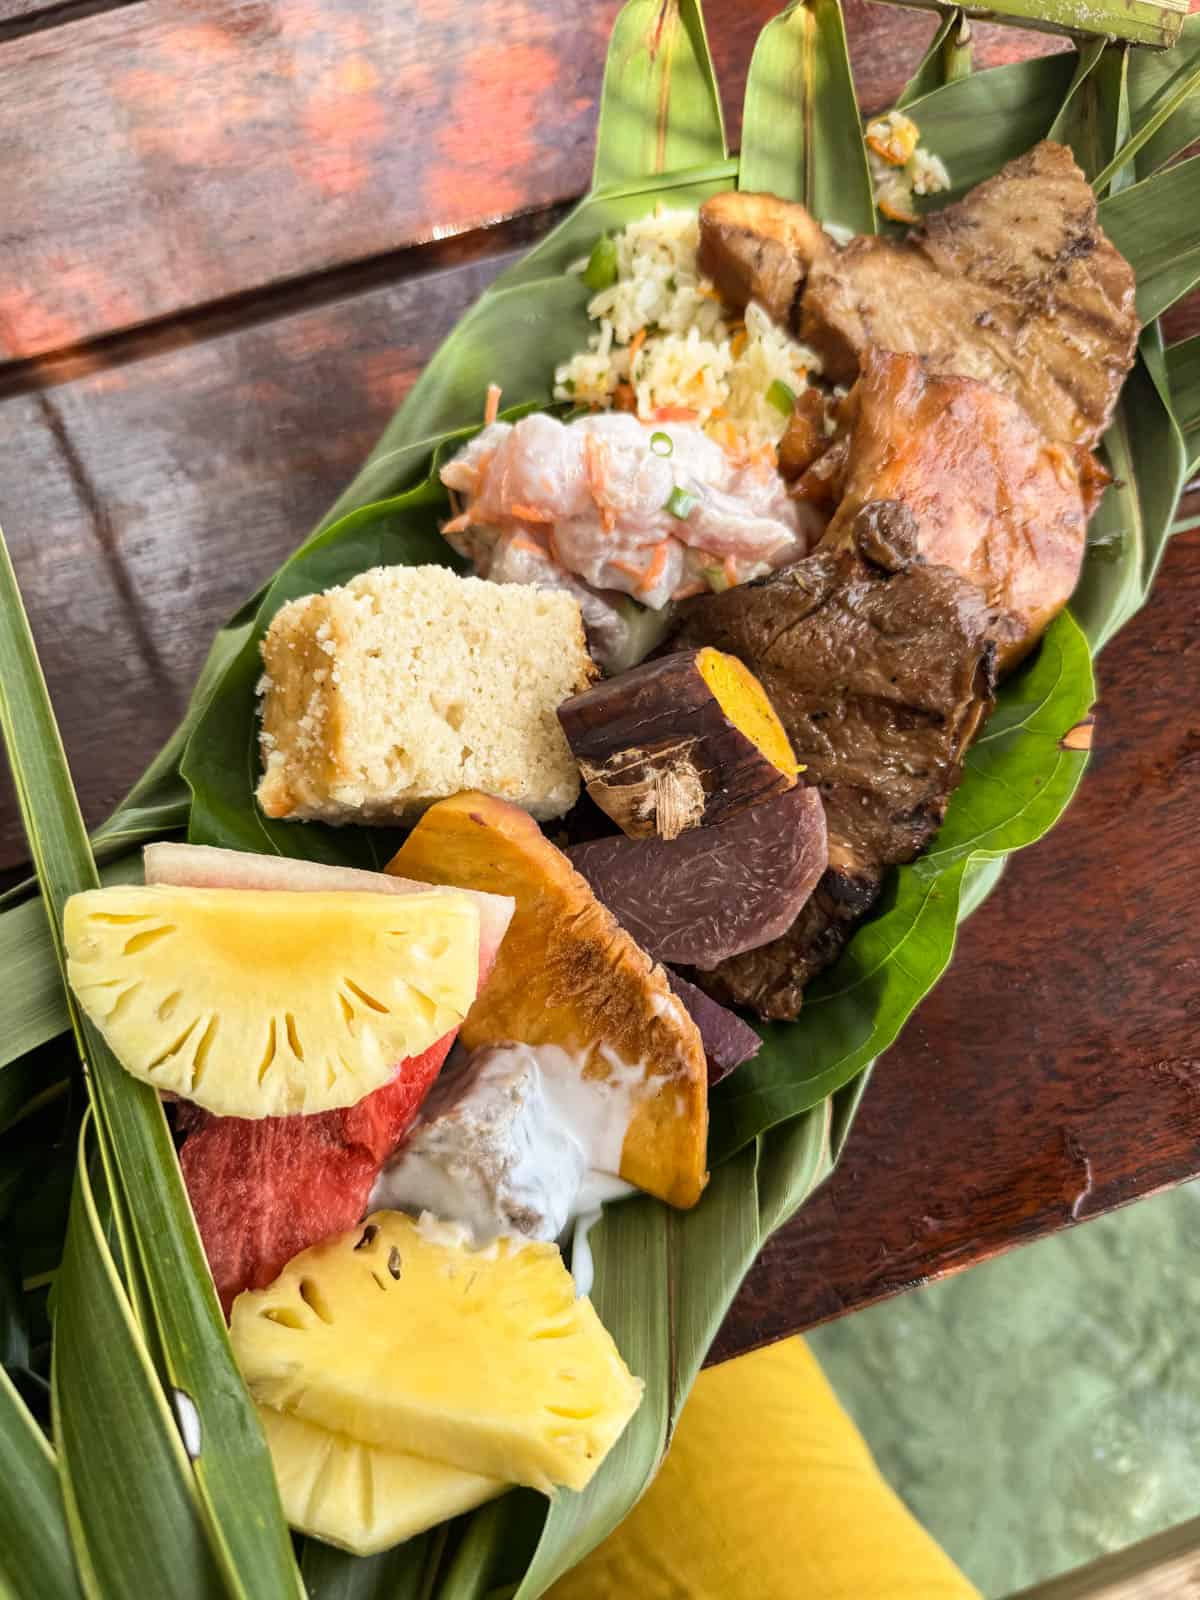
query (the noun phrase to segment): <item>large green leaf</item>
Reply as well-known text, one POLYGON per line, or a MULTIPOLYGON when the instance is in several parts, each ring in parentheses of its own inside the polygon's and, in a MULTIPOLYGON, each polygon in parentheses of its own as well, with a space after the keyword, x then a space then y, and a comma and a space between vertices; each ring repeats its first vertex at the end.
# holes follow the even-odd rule
POLYGON ((0 1368, 0 1591, 14 1600, 77 1600, 81 1593, 72 1556, 55 1456, 5 1371, 0 1368))
POLYGON ((357 1558, 314 1539, 305 1540, 301 1561, 301 1570, 309 1600, 427 1600, 430 1586, 444 1542, 444 1533, 434 1532, 411 1539, 401 1546, 372 1557, 357 1558))
MULTIPOLYGON (((296 1593, 299 1582, 264 1440, 234 1363, 161 1106, 154 1091, 126 1075, 93 1026, 73 1014, 102 1149, 117 1176, 116 1213, 127 1221, 126 1264, 143 1334, 163 1360, 160 1378, 193 1399, 205 1444, 192 1466, 216 1556, 231 1594, 259 1600, 275 1600, 296 1593)), ((6 545, 0 535, 0 725, 56 951, 62 966, 61 917, 68 895, 99 882, 6 545)))
POLYGON ((617 19, 610 42, 601 101, 593 182, 596 188, 723 160, 726 152, 720 97, 707 44, 699 0, 628 0, 617 19))
POLYGON ((1137 313, 1144 324, 1153 321, 1200 282, 1200 156, 1194 156, 1105 198, 1099 206, 1100 221, 1113 243, 1134 268, 1137 280, 1137 313))
POLYGON ((746 91, 738 182, 741 189, 768 191, 804 202, 819 220, 867 233, 875 232, 875 207, 848 53, 843 16, 838 0, 798 0, 764 28, 753 53, 746 91))
POLYGON ((951 190, 935 197, 926 208, 935 210, 957 198, 1047 135, 1061 109, 1075 77, 1076 56, 1065 53, 972 73, 911 102, 905 110, 918 124, 924 146, 945 158, 951 177, 951 190))
POLYGON ((1070 146, 1083 172, 1090 180, 1109 160, 1128 132, 1122 119, 1125 106, 1124 84, 1128 55, 1128 47, 1109 44, 1101 39, 1080 45, 1075 73, 1066 98, 1048 132, 1048 137, 1070 146))

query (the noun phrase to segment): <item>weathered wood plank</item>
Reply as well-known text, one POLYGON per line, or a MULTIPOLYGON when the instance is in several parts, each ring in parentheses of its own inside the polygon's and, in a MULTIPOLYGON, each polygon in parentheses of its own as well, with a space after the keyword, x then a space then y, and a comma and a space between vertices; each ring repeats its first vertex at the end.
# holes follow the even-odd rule
MULTIPOLYGON (((380 0, 204 0, 182 8, 169 0, 143 2, 0 43, 0 173, 5 177, 0 246, 0 359, 28 357, 284 280, 319 272, 576 195, 587 185, 604 46, 618 0, 494 0, 485 14, 451 0, 422 0, 402 7, 380 0)), ((921 52, 934 24, 928 14, 846 0, 861 97, 868 110, 890 100, 921 52)), ((776 0, 709 0, 709 25, 735 141, 746 68, 756 32, 778 8, 776 0)), ((1040 53, 1063 43, 1016 30, 980 28, 977 55, 983 63, 1040 53)))

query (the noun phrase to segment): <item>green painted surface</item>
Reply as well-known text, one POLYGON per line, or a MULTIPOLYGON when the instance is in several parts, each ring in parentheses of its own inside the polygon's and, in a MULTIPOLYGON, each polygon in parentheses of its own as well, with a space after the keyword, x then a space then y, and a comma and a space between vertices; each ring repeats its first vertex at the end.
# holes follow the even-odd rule
POLYGON ((867 1438, 883 1472, 920 1520, 991 1600, 1112 1551, 1200 1512, 1200 1185, 1189 1184, 815 1331, 809 1342, 867 1438))

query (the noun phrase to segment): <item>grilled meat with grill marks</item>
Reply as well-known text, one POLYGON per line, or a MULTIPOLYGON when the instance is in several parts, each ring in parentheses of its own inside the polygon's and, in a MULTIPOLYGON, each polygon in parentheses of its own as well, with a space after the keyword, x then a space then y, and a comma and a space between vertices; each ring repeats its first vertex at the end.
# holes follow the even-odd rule
POLYGON ((977 378, 1017 398, 1046 437, 1063 443, 1093 445, 1104 431, 1134 357, 1138 332, 1132 270, 1098 226, 1095 195, 1067 148, 1045 140, 949 207, 932 215, 906 239, 858 237, 842 252, 830 252, 813 262, 802 300, 801 333, 825 358, 826 375, 839 382, 853 378, 863 351, 870 345, 925 357, 932 371, 977 378))
POLYGON ((904 506, 880 502, 859 508, 849 540, 837 548, 826 548, 762 580, 685 603, 672 648, 712 645, 738 656, 758 675, 784 724, 807 783, 818 786, 826 808, 830 866, 795 924, 777 940, 691 977, 715 997, 752 1007, 767 1018, 795 1017, 808 979, 834 960, 879 891, 885 867, 918 856, 939 826, 968 745, 992 705, 996 651, 993 615, 981 591, 951 570, 922 561, 911 512, 904 506))

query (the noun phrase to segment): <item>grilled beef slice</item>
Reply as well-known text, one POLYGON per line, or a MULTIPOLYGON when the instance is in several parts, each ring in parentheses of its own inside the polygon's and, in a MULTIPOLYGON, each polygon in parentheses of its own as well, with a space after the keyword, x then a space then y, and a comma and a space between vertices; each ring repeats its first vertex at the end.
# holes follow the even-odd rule
POLYGON ((818 787, 826 808, 830 866, 794 924, 776 940, 691 977, 719 1000, 750 1006, 766 1018, 792 1018, 799 1012, 804 985, 838 956, 858 920, 877 897, 886 867, 915 858, 935 833, 961 772, 962 755, 992 705, 996 654, 994 620, 983 593, 947 567, 925 564, 918 551, 913 517, 906 507, 879 501, 858 510, 851 539, 837 549, 824 549, 762 580, 685 603, 672 649, 711 645, 739 656, 760 678, 787 730, 806 782, 818 787))
POLYGON ((852 539, 861 507, 876 501, 899 501, 913 514, 918 548, 926 561, 949 566, 982 590, 1001 622, 1000 667, 1009 667, 1028 649, 1069 598, 1077 582, 1084 553, 1089 502, 1097 472, 1108 479, 1086 449, 1050 442, 1035 428, 1019 404, 1007 394, 969 378, 931 375, 918 357, 870 349, 863 353, 860 378, 848 398, 849 444, 840 504, 824 539, 831 546, 852 539))
POLYGON ((868 345, 925 356, 932 371, 974 377, 1017 398, 1046 437, 1067 444, 1095 445, 1104 430, 1135 354, 1138 331, 1132 270, 1098 226, 1095 194, 1067 148, 1045 140, 952 205, 929 216, 906 240, 859 236, 841 252, 829 252, 814 261, 803 296, 800 331, 824 358, 826 376, 837 382, 851 380, 868 345))

